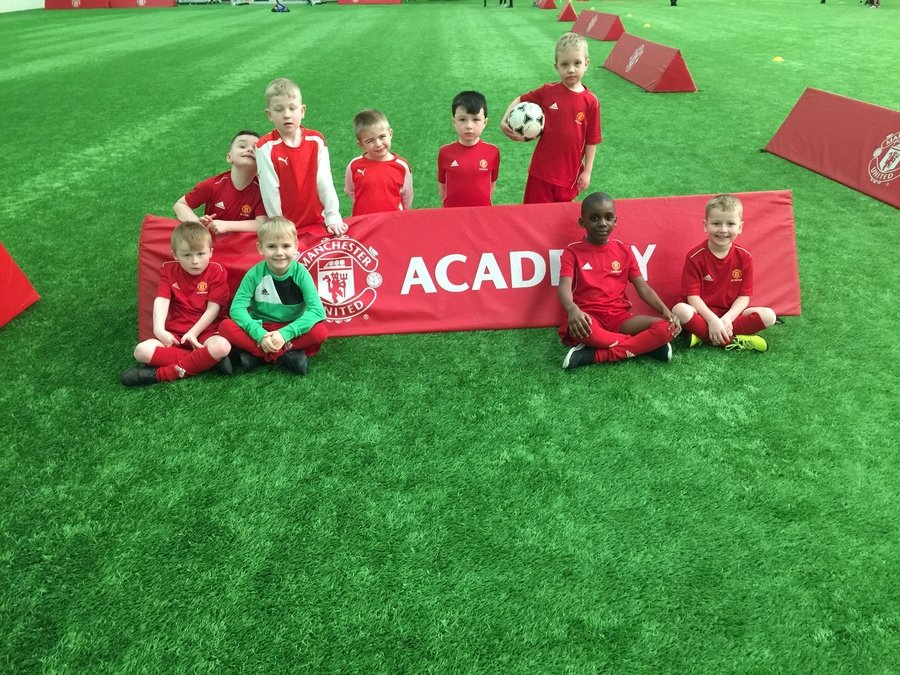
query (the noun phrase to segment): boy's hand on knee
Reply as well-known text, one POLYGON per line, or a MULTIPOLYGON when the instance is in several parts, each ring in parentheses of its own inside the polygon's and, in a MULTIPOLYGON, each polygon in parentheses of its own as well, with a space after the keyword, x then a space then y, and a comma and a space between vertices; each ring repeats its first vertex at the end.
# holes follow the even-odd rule
POLYGON ((176 343, 176 339, 174 335, 168 331, 164 330, 159 331, 154 333, 155 337, 166 347, 170 347, 176 343))
POLYGON ((729 339, 729 335, 724 323, 719 317, 708 323, 710 340, 714 345, 718 345, 727 343, 729 339))
POLYGON ((667 310, 667 311, 663 313, 663 318, 669 322, 670 326, 669 328, 672 335, 672 337, 676 337, 680 334, 682 329, 680 320, 678 318, 673 312, 667 310))
POLYGON ((588 337, 591 333, 591 317, 576 307, 568 313, 568 331, 570 336, 576 339, 582 339, 588 337))

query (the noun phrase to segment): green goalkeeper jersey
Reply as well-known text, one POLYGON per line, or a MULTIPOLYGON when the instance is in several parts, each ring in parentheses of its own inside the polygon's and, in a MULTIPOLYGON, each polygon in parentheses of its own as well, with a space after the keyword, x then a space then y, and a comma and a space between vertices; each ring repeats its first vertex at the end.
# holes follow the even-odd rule
POLYGON ((263 323, 283 323, 287 325, 279 329, 286 342, 308 332, 317 323, 325 319, 325 312, 314 283, 307 269, 296 261, 292 262, 284 276, 276 277, 263 261, 248 270, 241 282, 232 302, 230 313, 232 320, 259 344, 267 332, 263 327, 263 323))

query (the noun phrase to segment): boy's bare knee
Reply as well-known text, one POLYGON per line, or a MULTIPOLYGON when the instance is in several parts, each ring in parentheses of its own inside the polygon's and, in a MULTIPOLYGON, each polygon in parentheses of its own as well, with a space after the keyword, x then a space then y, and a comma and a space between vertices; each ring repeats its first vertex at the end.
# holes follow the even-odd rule
POLYGON ((750 308, 743 313, 757 313, 767 328, 768 327, 774 325, 777 319, 776 313, 770 307, 756 307, 750 308))
POLYGON ((206 341, 204 345, 208 350, 211 356, 219 360, 229 355, 231 348, 231 344, 224 338, 220 336, 212 336, 206 341))
POLYGON ((672 311, 682 323, 690 320, 697 310, 685 303, 678 303, 673 306, 672 311))
POLYGON ((138 362, 146 364, 149 363, 152 358, 154 352, 158 345, 157 341, 153 340, 148 340, 138 344, 134 351, 134 357, 138 362))

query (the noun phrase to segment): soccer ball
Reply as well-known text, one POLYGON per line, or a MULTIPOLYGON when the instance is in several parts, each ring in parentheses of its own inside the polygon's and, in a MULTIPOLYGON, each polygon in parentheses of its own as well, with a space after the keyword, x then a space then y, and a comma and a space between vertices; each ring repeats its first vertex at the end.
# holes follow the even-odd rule
POLYGON ((534 139, 542 132, 544 123, 544 114, 539 105, 531 102, 519 102, 510 112, 506 121, 513 131, 525 141, 529 141, 534 139))

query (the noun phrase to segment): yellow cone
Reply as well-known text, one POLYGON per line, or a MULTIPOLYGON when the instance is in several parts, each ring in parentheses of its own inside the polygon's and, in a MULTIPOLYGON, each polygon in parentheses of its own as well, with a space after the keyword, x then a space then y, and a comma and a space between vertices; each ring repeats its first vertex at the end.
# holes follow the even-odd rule
POLYGON ((782 62, 785 60, 780 56, 775 56, 772 60, 772 61, 777 62, 782 62))
POLYGON ((651 27, 651 25, 650 23, 647 23, 643 24, 644 29, 645 28, 647 28, 651 27))

